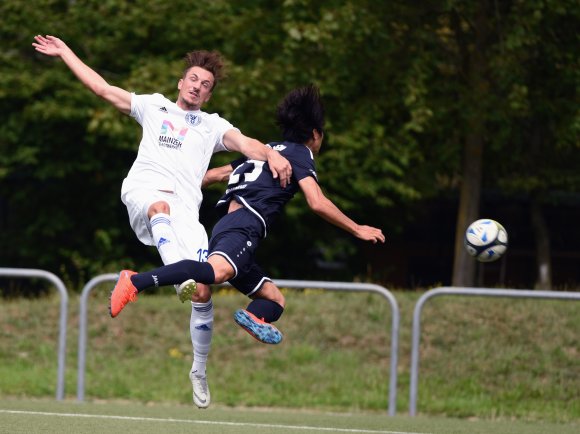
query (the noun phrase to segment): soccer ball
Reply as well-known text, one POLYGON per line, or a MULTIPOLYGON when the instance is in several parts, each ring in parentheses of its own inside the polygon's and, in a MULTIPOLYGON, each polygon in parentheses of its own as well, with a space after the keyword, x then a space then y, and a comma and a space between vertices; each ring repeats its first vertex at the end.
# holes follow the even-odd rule
POLYGON ((465 247, 468 253, 480 262, 492 262, 500 258, 506 252, 508 244, 508 236, 504 227, 499 223, 491 219, 480 219, 470 224, 465 233, 464 242, 465 247))

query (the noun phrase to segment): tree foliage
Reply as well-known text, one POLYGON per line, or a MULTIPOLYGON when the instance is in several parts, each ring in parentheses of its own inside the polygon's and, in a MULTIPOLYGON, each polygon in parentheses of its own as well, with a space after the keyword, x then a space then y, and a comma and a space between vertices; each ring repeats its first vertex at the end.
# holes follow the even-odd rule
MULTIPOLYGON (((55 34, 67 42, 83 60, 113 84, 138 93, 160 92, 173 99, 185 52, 198 48, 220 50, 228 60, 229 78, 219 84, 206 110, 219 112, 247 134, 266 142, 280 138, 273 121, 275 105, 289 89, 309 83, 319 84, 326 104, 327 128, 318 167, 322 187, 344 211, 358 222, 382 227, 388 238, 403 232, 414 209, 427 198, 456 197, 466 174, 461 155, 470 138, 481 141, 482 151, 482 188, 499 190, 506 197, 532 196, 545 203, 578 191, 578 134, 580 127, 578 104, 578 29, 580 6, 571 0, 553 0, 381 2, 362 0, 251 0, 215 0, 194 8, 186 0, 119 1, 4 0, 0 5, 0 39, 5 42, 0 53, 0 107, 5 132, 0 138, 0 236, 2 265, 44 268, 63 275, 77 286, 99 272, 116 271, 119 267, 158 265, 157 253, 136 242, 119 197, 120 185, 133 160, 140 137, 140 126, 90 94, 61 62, 36 54, 31 46, 34 34, 55 34)), ((262 249, 262 262, 275 275, 286 277, 321 277, 316 266, 348 265, 339 276, 389 280, 386 272, 370 276, 361 243, 314 217, 302 200, 294 200, 262 249)), ((216 219, 211 208, 220 191, 218 186, 207 191, 201 214, 208 229, 216 219)), ((215 155, 212 165, 227 163, 232 155, 215 155)))

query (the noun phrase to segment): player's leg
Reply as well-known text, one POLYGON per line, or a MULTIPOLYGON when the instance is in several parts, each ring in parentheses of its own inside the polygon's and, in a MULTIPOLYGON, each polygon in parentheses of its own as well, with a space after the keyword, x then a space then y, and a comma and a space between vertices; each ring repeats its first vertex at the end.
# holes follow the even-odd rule
MULTIPOLYGON (((192 295, 192 310, 190 322, 190 327, 193 350, 193 362, 190 374, 193 390, 193 399, 195 404, 200 408, 206 408, 210 402, 210 393, 207 381, 206 368, 208 356, 210 351, 213 328, 213 317, 214 313, 210 287, 204 284, 198 283, 197 288, 192 295)), ((232 268, 226 261, 221 260, 216 256, 211 256, 209 261, 219 276, 224 275, 222 268, 232 268)), ((192 280, 188 280, 182 285, 192 285, 196 283, 192 280)), ((216 280, 216 284, 223 282, 216 280)))
POLYGON ((171 207, 170 203, 173 195, 170 193, 156 192, 152 198, 153 202, 148 206, 147 213, 151 230, 152 237, 163 263, 167 265, 188 257, 182 257, 179 251, 178 231, 174 230, 172 224, 171 207), (158 196, 167 195, 162 199, 158 196))
MULTIPOLYGON (((214 313, 210 287, 208 285, 197 283, 193 280, 188 280, 181 285, 181 289, 187 286, 197 285, 197 287, 192 294, 191 300, 192 306, 192 311, 190 321, 190 328, 193 351, 193 363, 189 376, 192 383, 193 393, 193 401, 200 408, 206 408, 209 404, 211 400, 206 371, 207 361, 210 350, 213 330, 213 317, 214 313)), ((234 271, 230 264, 220 256, 216 255, 209 257, 207 265, 212 266, 215 275, 222 276, 232 276, 234 271)), ((214 278, 215 283, 221 283, 226 280, 218 280, 214 278)))
POLYGON ((246 310, 241 309, 235 312, 234 318, 238 324, 254 337, 262 342, 274 344, 282 341, 282 334, 270 323, 277 320, 282 314, 285 301, 283 295, 279 290, 255 263, 255 252, 260 242, 262 229, 259 221, 249 212, 243 208, 229 214, 220 220, 214 228, 210 245, 210 252, 209 262, 215 259, 221 261, 215 264, 216 279, 227 280, 238 290, 249 297, 256 300, 252 301, 246 310), (226 263, 230 265, 231 269, 225 266, 218 267, 226 263), (219 273, 225 271, 224 275, 219 273))
MULTIPOLYGON (((209 285, 197 282, 190 278, 177 286, 177 295, 181 301, 190 300, 192 308, 190 318, 190 334, 192 345, 193 358, 189 376, 192 386, 192 395, 194 404, 200 408, 206 408, 210 405, 211 397, 207 379, 206 367, 211 346, 213 331, 214 311, 211 296, 211 289, 209 285)), ((179 237, 180 250, 182 257, 196 260, 191 267, 207 267, 208 238, 204 228, 199 222, 197 216, 180 202, 176 201, 175 206, 174 221, 179 237)), ((196 275, 192 278, 200 277, 196 275)))
MULTIPOLYGON (((199 223, 197 214, 193 214, 184 206, 179 197, 171 193, 154 190, 140 188, 123 190, 121 198, 127 209, 131 226, 140 241, 145 244, 156 246, 164 263, 169 264, 174 263, 183 258, 195 256, 183 251, 180 240, 176 235, 177 231, 172 227, 175 222, 179 230, 179 221, 194 221, 201 229, 199 239, 203 241, 203 248, 207 253, 207 234, 199 223), (181 215, 182 219, 172 223, 170 212, 177 218, 181 215)), ((187 273, 177 273, 165 270, 166 282, 158 282, 156 274, 150 274, 134 280, 136 273, 129 270, 123 270, 111 294, 109 308, 112 317, 116 317, 128 302, 136 301, 138 292, 152 286, 161 286, 171 284, 180 284, 187 280, 187 273)), ((208 283, 212 283, 213 275, 211 271, 199 277, 208 279, 208 283)), ((186 231, 183 237, 189 240, 189 235, 186 231)))
MULTIPOLYGON (((207 262, 208 246, 207 234, 204 227, 199 221, 199 216, 197 211, 193 211, 188 207, 184 203, 178 196, 173 202, 173 209, 172 218, 173 226, 178 236, 179 253, 182 259, 188 259, 203 262, 207 262)), ((197 288, 196 280, 191 280, 194 278, 190 278, 176 285, 177 295, 181 302, 190 301, 197 288)), ((208 288, 206 292, 208 299, 203 301, 208 302, 211 295, 208 288)))
POLYGON ((263 318, 267 322, 271 323, 277 321, 282 315, 285 305, 285 297, 277 286, 272 281, 265 281, 261 288, 251 296, 252 300, 246 309, 259 318, 263 318))
MULTIPOLYGON (((182 286, 192 285, 191 293, 196 292, 196 288, 199 283, 210 284, 222 282, 216 282, 214 272, 211 264, 207 262, 202 262, 186 259, 151 270, 146 272, 136 273, 130 270, 122 270, 118 281, 111 294, 110 303, 110 312, 112 317, 117 316, 127 303, 137 300, 138 293, 143 291, 148 288, 179 284, 182 286)), ((206 304, 210 302, 208 296, 208 300, 204 302, 206 304)), ((219 275, 226 275, 222 273, 219 275)))
POLYGON ((245 275, 241 275, 237 278, 230 281, 232 285, 252 299, 246 309, 238 309, 234 314, 234 321, 253 337, 261 342, 269 344, 278 344, 283 338, 282 334, 272 323, 278 320, 281 316, 283 312, 285 304, 285 298, 279 289, 262 271, 258 266, 254 264, 245 275))
POLYGON ((190 319, 190 331, 193 353, 193 360, 189 375, 193 390, 192 394, 194 403, 198 408, 207 408, 211 401, 210 391, 207 380, 206 366, 211 346, 213 331, 214 312, 210 286, 203 284, 198 284, 196 290, 193 294, 191 303, 192 307, 190 319))
MULTIPOLYGON (((163 214, 169 217, 169 204, 163 200, 172 196, 156 190, 142 189, 123 189, 121 199, 126 206, 131 226, 137 237, 143 244, 157 246, 163 261, 175 261, 181 259, 176 253, 177 244, 165 242, 174 235, 164 236, 164 227, 170 227, 170 220, 163 218, 163 214), (156 229, 152 229, 153 222, 156 229)), ((130 277, 136 273, 129 270, 122 270, 118 280, 110 296, 109 310, 112 317, 116 317, 127 303, 136 301, 138 292, 130 277)))
POLYGON ((125 190, 124 187, 121 198, 127 209, 130 224, 138 239, 144 244, 150 246, 155 246, 158 250, 164 264, 172 263, 184 258, 179 256, 175 233, 172 228, 171 215, 172 203, 175 197, 175 194, 155 190, 139 188, 129 189, 125 190))
MULTIPOLYGON (((145 272, 139 273, 129 270, 121 270, 119 278, 111 294, 109 307, 111 316, 116 317, 126 305, 127 303, 136 301, 138 293, 150 287, 158 287, 178 284, 178 282, 182 282, 181 285, 193 285, 195 289, 199 285, 197 282, 208 284, 215 283, 214 274, 212 267, 209 263, 190 260, 182 260, 172 264, 167 265, 145 272)), ((206 300, 201 303, 209 306, 211 300, 209 295, 206 300)))

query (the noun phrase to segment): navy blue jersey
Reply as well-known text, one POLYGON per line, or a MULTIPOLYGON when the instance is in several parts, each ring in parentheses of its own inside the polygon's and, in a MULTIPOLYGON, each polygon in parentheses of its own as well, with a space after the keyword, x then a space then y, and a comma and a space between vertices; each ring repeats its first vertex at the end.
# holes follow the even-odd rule
POLYGON ((289 161, 292 167, 292 181, 284 189, 280 185, 279 179, 274 179, 271 171, 267 162, 255 160, 246 160, 236 167, 230 176, 227 189, 216 205, 217 209, 222 215, 227 213, 227 206, 232 199, 238 201, 251 211, 261 220, 264 230, 263 236, 265 237, 272 223, 281 212, 286 203, 294 196, 299 189, 298 181, 311 176, 317 181, 314 158, 311 150, 304 145, 290 142, 272 143, 267 145, 279 152, 289 161))

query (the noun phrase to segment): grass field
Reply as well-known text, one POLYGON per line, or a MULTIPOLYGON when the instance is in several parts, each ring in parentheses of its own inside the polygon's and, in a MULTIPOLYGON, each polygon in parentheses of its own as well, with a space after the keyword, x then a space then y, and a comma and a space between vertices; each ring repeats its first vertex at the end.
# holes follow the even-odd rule
MULTIPOLYGON (((62 412, 178 419, 207 418, 214 414, 221 421, 254 421, 277 425, 276 420, 290 420, 291 426, 318 425, 317 419, 328 421, 350 421, 344 429, 414 432, 577 432, 580 415, 580 368, 579 357, 580 303, 517 301, 513 300, 441 299, 424 308, 418 407, 419 418, 407 418, 408 405, 410 328, 413 305, 422 293, 395 292, 401 311, 397 418, 387 417, 391 311, 380 295, 288 290, 288 307, 279 325, 286 337, 280 346, 261 346, 233 323, 230 315, 247 301, 234 291, 220 291, 213 300, 216 307, 215 337, 208 370, 213 402, 211 410, 203 413, 191 408, 191 393, 187 373, 191 363, 188 323, 190 307, 177 302, 169 292, 156 295, 146 294, 114 320, 107 317, 107 284, 94 290, 89 305, 89 333, 86 373, 86 404, 76 404, 78 298, 72 296, 70 303, 65 402, 51 402, 55 395, 58 298, 1 301, 0 306, 0 398, 7 398, 0 407, 0 431, 12 421, 50 419, 71 427, 73 417, 8 413, 4 410, 62 412), (123 400, 123 405, 100 404, 123 400), (246 408, 271 408, 265 412, 246 408), (357 425, 368 419, 374 423, 357 425), (530 431, 550 426, 550 430, 530 431)), ((225 427, 206 424, 202 432, 240 432, 225 427)), ((127 419, 99 420, 107 426, 135 422, 127 419)), ((254 432, 281 432, 265 427, 253 428, 254 432)), ((170 422, 180 426, 176 432, 195 422, 170 422)), ((324 421, 327 432, 340 427, 324 421)), ((152 425, 153 421, 143 419, 142 425, 152 425)), ((90 423, 85 415, 79 423, 90 423)), ((146 432, 135 427, 124 430, 146 432)))
POLYGON ((508 421, 446 418, 421 416, 412 418, 405 416, 390 417, 383 414, 369 413, 334 413, 300 410, 234 408, 215 405, 205 411, 182 405, 144 404, 120 402, 116 403, 87 403, 61 402, 42 400, 0 400, 0 433, 56 433, 60 434, 97 433, 134 433, 145 434, 202 432, 206 434, 311 433, 439 434, 577 434, 579 426, 575 424, 565 424, 514 420, 508 421))

